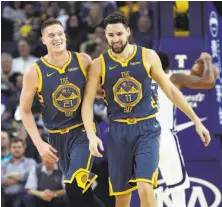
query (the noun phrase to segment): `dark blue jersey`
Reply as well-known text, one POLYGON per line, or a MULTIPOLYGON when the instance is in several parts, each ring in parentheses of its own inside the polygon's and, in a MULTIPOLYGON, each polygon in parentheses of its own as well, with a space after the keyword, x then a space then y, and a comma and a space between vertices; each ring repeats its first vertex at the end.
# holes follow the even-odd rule
POLYGON ((150 65, 147 64, 145 60, 145 48, 140 47, 135 45, 133 54, 124 62, 113 57, 110 49, 106 54, 101 55, 102 67, 102 82, 105 93, 105 97, 108 105, 108 115, 109 119, 114 120, 118 119, 135 118, 146 117, 155 114, 157 111, 157 105, 153 99, 151 86, 152 80, 150 74, 150 65))
POLYGON ((62 68, 57 67, 48 63, 43 57, 38 60, 35 65, 38 72, 39 80, 38 93, 39 99, 43 106, 42 114, 45 127, 50 130, 61 129, 76 125, 82 124, 81 111, 81 104, 83 97, 84 88, 86 83, 86 76, 85 71, 82 66, 79 53, 72 53, 68 51, 69 55, 69 59, 62 68))

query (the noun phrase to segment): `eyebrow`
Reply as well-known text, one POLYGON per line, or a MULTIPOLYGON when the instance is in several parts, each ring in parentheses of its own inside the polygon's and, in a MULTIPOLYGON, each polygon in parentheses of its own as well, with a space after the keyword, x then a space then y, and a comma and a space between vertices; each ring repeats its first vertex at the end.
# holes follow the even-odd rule
POLYGON ((60 32, 53 33, 49 33, 48 36, 51 35, 53 35, 57 33, 63 33, 63 31, 58 31, 60 32))

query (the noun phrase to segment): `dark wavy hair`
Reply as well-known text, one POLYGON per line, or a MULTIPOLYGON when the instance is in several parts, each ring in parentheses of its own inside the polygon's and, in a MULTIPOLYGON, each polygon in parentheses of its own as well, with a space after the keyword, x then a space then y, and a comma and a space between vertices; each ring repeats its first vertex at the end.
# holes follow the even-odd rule
POLYGON ((119 12, 115 12, 111 14, 104 19, 104 27, 106 28, 108 24, 116 24, 121 23, 126 27, 128 27, 128 22, 127 18, 121 13, 119 12))
POLYGON ((157 53, 161 61, 162 67, 164 71, 165 71, 169 70, 170 66, 170 61, 169 57, 166 53, 162 51, 158 51, 157 53))

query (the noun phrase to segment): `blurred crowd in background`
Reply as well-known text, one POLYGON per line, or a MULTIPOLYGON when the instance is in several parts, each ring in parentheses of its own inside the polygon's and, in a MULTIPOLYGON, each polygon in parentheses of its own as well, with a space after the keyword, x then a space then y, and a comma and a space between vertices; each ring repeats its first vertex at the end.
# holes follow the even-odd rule
MULTIPOLYGON (((23 75, 26 69, 39 58, 47 54, 46 48, 41 41, 41 33, 40 29, 43 21, 51 17, 58 19, 62 22, 67 38, 67 49, 71 51, 83 52, 88 54, 93 59, 98 57, 109 48, 105 38, 105 34, 103 24, 103 18, 117 10, 123 13, 128 18, 131 29, 130 43, 134 43, 148 48, 152 48, 152 31, 153 5, 155 2, 121 2, 110 1, 102 2, 78 2, 74 1, 62 2, 56 1, 24 2, 14 1, 11 2, 1 1, 1 10, 2 14, 1 19, 2 24, 1 37, 1 106, 1 144, 2 176, 1 180, 2 184, 2 206, 9 207, 17 207, 24 206, 28 207, 37 206, 67 206, 62 181, 62 175, 56 163, 53 166, 48 163, 42 163, 38 152, 32 141, 21 122, 18 108, 20 95, 22 87, 23 75)), ((108 197, 108 183, 107 160, 105 155, 103 159, 96 162, 93 169, 95 173, 99 174, 99 178, 93 187, 96 193, 104 202, 107 206, 113 206, 114 198, 108 197)), ((39 132, 43 140, 47 141, 47 131, 44 127, 40 114, 41 110, 41 105, 36 97, 33 103, 32 111, 34 115, 39 132)), ((96 117, 100 123, 106 119, 105 113, 106 109, 102 100, 97 99, 94 106, 96 117)), ((104 130, 104 137, 106 133, 104 130)))

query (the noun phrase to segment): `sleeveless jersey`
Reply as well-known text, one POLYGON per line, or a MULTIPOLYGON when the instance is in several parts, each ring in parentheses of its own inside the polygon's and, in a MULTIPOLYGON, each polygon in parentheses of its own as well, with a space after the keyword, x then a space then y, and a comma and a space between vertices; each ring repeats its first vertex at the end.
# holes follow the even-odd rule
POLYGON ((81 103, 86 82, 86 76, 85 71, 82 66, 79 53, 72 53, 68 51, 69 55, 69 59, 62 68, 57 67, 50 64, 42 57, 35 63, 36 68, 38 73, 39 79, 38 93, 39 99, 43 106, 42 115, 44 124, 47 129, 52 130, 61 129, 69 127, 78 124, 82 123, 81 112, 81 103))
POLYGON ((103 88, 105 92, 105 98, 107 102, 108 106, 107 114, 110 120, 122 119, 131 118, 137 118, 144 117, 155 114, 157 111, 157 106, 154 100, 152 95, 151 84, 152 80, 149 71, 150 67, 145 61, 145 48, 134 45, 134 51, 132 55, 124 62, 113 57, 110 50, 106 53, 100 56, 102 63, 102 82, 103 88))

